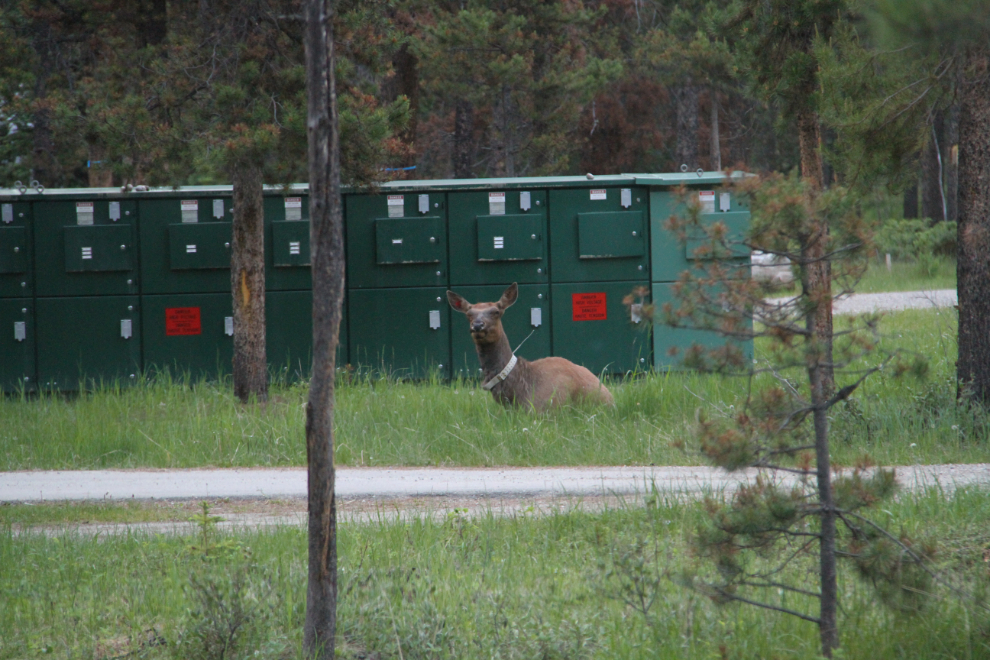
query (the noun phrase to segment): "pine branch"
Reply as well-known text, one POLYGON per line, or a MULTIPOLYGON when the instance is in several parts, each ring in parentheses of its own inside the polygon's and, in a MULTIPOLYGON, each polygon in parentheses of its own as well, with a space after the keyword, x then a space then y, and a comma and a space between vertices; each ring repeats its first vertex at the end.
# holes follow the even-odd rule
POLYGON ((804 620, 820 625, 820 619, 790 609, 772 605, 733 594, 727 592, 723 589, 715 587, 715 591, 720 595, 730 600, 734 600, 766 609, 780 612, 792 615, 804 620))

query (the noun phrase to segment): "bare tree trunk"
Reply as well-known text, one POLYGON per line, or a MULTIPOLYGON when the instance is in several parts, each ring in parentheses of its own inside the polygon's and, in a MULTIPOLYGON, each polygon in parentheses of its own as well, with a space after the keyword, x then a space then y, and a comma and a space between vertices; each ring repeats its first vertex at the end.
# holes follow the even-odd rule
POLYGON ((710 93, 711 112, 710 131, 711 140, 710 143, 710 167, 712 171, 722 171, 721 158, 721 152, 719 128, 719 105, 716 91, 711 88, 710 93))
POLYGON ((906 219, 914 219, 918 217, 919 208, 918 199, 918 188, 917 181, 914 182, 905 188, 903 200, 903 217, 906 219))
MULTIPOLYGON (((827 222, 820 220, 813 230, 814 234, 809 238, 802 281, 805 293, 816 305, 813 315, 814 336, 822 355, 819 359, 822 383, 826 398, 836 389, 832 364, 833 360, 832 341, 833 328, 832 311, 831 264, 826 258, 829 230, 827 222)), ((802 175, 817 195, 823 189, 823 166, 820 151, 820 127, 817 114, 813 110, 805 109, 797 118, 802 175)))
POLYGON ((987 184, 990 179, 990 47, 973 47, 966 53, 966 69, 960 91, 959 148, 959 216, 957 230, 957 281, 959 309, 957 379, 960 396, 969 391, 976 400, 990 408, 990 278, 990 188, 987 184))
POLYGON ((939 149, 944 139, 942 135, 942 112, 937 112, 933 119, 932 125, 928 127, 928 140, 922 151, 921 162, 921 217, 928 219, 932 224, 944 220, 942 173, 941 160, 939 149))
POLYGON ((404 44, 392 57, 392 64, 395 74, 384 83, 382 91, 383 102, 391 103, 401 96, 405 96, 409 103, 409 120, 399 137, 410 149, 403 162, 404 165, 415 165, 416 159, 415 149, 418 129, 419 91, 419 64, 418 59, 409 49, 408 44, 404 44))
POLYGON ((827 402, 829 397, 825 390, 821 365, 817 365, 808 371, 811 385, 815 439, 817 485, 821 510, 820 549, 820 636, 823 656, 831 659, 833 650, 839 646, 839 636, 837 624, 837 606, 838 602, 836 552, 836 516, 832 490, 828 434, 827 402))
POLYGON ((255 164, 243 163, 233 168, 233 235, 231 257, 231 285, 233 297, 233 378, 234 394, 245 404, 253 394, 258 401, 267 401, 268 391, 265 324, 265 285, 263 187, 261 171, 255 164))
POLYGON ((474 178, 473 170, 474 150, 473 134, 474 122, 474 110, 472 102, 461 100, 456 102, 453 150, 452 156, 454 173, 454 177, 459 179, 474 178))
POLYGON ((676 123, 676 138, 675 167, 679 169, 682 164, 687 164, 689 171, 698 168, 698 127, 699 97, 698 88, 689 82, 679 87, 674 90, 676 123))
POLYGON ((42 18, 37 18, 32 22, 31 35, 31 44, 36 56, 34 95, 36 103, 32 118, 33 129, 32 134, 32 177, 47 187, 53 188, 62 183, 62 171, 55 154, 55 146, 51 122, 51 111, 46 103, 48 78, 55 70, 57 52, 51 25, 42 18))
POLYGON ((305 42, 308 96, 308 152, 310 189, 311 253, 313 284, 313 361, 311 385, 306 413, 306 436, 308 475, 308 577, 306 613, 304 625, 304 649, 306 657, 333 660, 335 651, 337 580, 336 516, 333 424, 335 399, 335 361, 344 291, 344 253, 340 183, 339 121, 335 86, 333 24, 336 0, 305 0, 305 42))

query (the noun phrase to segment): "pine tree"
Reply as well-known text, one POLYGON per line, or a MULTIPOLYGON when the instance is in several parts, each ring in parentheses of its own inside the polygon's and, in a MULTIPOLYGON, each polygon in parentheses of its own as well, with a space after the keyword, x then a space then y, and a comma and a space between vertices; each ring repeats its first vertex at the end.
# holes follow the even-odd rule
POLYGON ((867 458, 843 475, 830 461, 828 411, 848 400, 868 377, 875 373, 924 375, 926 364, 920 356, 882 350, 878 314, 846 319, 831 335, 833 352, 824 352, 816 322, 820 292, 803 289, 794 297, 768 299, 775 285, 750 278, 748 267, 724 258, 755 249, 790 259, 798 275, 827 259, 841 296, 849 292, 864 271, 871 249, 870 228, 864 223, 853 194, 838 185, 822 192, 801 176, 738 179, 727 191, 746 200, 752 211, 752 225, 744 237, 731 233, 723 223, 704 225, 697 205, 684 218, 672 217, 667 224, 683 243, 695 241, 696 266, 682 274, 674 289, 677 301, 651 312, 670 326, 710 330, 730 340, 712 350, 694 344, 685 355, 685 364, 698 369, 748 375, 750 382, 747 399, 731 415, 702 416, 699 427, 701 451, 715 464, 730 471, 753 467, 761 472, 755 481, 741 486, 727 504, 710 498, 705 505, 710 515, 694 537, 695 552, 711 561, 712 570, 693 576, 690 583, 719 602, 737 601, 798 616, 819 626, 822 654, 828 658, 839 645, 837 564, 840 557, 850 560, 882 597, 898 607, 916 608, 930 578, 922 553, 867 519, 865 510, 890 497, 897 487, 893 471, 873 467, 867 458), (736 341, 764 338, 767 358, 751 365, 736 341), (821 374, 827 365, 844 382, 838 391, 826 392, 821 374), (822 242, 813 231, 824 222, 829 230, 822 242), (819 244, 822 256, 811 256, 808 242, 819 244), (817 585, 808 585, 806 574, 817 574, 817 585))

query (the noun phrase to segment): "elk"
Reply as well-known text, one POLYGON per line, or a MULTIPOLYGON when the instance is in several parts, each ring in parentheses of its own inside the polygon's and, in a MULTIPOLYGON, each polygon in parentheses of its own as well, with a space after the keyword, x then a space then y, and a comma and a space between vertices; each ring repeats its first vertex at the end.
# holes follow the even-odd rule
POLYGON ((614 406, 613 397, 596 376, 586 368, 559 357, 549 357, 531 361, 515 356, 501 323, 501 319, 506 310, 517 301, 518 283, 513 283, 503 293, 497 302, 471 303, 461 296, 448 290, 447 299, 453 309, 466 315, 469 322, 471 335, 477 350, 484 378, 483 389, 490 391, 495 399, 504 406, 521 406, 542 412, 550 408, 583 401, 614 406))

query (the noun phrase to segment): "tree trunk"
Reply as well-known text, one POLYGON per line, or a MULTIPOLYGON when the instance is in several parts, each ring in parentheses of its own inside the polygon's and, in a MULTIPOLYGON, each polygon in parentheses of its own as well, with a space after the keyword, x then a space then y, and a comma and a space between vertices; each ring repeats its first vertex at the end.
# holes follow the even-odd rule
POLYGON ((826 392, 821 365, 816 365, 809 370, 812 397, 816 460, 816 477, 821 510, 820 569, 820 613, 819 620, 822 655, 831 659, 833 650, 839 646, 839 636, 837 624, 837 605, 838 601, 836 555, 836 516, 832 490, 828 434, 827 402, 830 395, 826 392))
POLYGON ((690 82, 679 87, 674 91, 676 124, 676 137, 675 168, 679 169, 683 165, 688 165, 688 170, 692 171, 698 167, 698 125, 699 97, 698 88, 690 82))
POLYGON ((474 110, 473 105, 470 101, 460 100, 456 102, 455 113, 455 120, 452 157, 454 174, 454 178, 461 179, 474 178, 473 170, 474 150, 473 136, 474 120, 474 110))
POLYGON ((966 68, 960 90, 959 149, 959 214, 957 233, 958 344, 957 379, 960 396, 970 391, 975 400, 990 408, 990 278, 990 48, 973 46, 966 54, 966 68))
POLYGON ((335 361, 344 291, 344 252, 340 187, 340 157, 339 122, 335 85, 333 27, 336 0, 305 0, 305 44, 308 96, 308 152, 310 191, 311 253, 313 284, 313 361, 311 385, 306 413, 306 437, 308 476, 308 579, 306 612, 304 626, 304 651, 307 657, 333 660, 335 649, 337 585, 336 519, 333 422, 334 414, 335 361))
POLYGON ((259 168, 252 164, 240 164, 233 169, 233 233, 231 257, 231 282, 233 297, 233 382, 235 395, 245 404, 252 395, 259 401, 266 401, 268 392, 266 349, 264 232, 262 175, 259 168))
MULTIPOLYGON (((409 49, 408 44, 404 44, 392 57, 393 76, 386 80, 382 90, 383 101, 391 103, 401 96, 405 96, 409 103, 409 120, 398 137, 409 147, 409 153, 404 157, 403 165, 407 166, 416 165, 416 155, 415 150, 418 127, 419 93, 419 76, 418 59, 409 49)), ((408 26, 410 30, 414 26, 408 26)))
POLYGON ((35 54, 34 91, 35 104, 32 114, 32 178, 37 180, 43 185, 50 188, 58 187, 62 182, 62 172, 55 153, 55 146, 51 122, 51 111, 46 103, 48 78, 56 69, 56 46, 51 26, 42 18, 36 18, 32 21, 31 32, 31 45, 35 54))
MULTIPOLYGON (((831 263, 826 258, 829 229, 827 223, 819 218, 818 223, 808 241, 805 253, 802 283, 805 295, 817 305, 812 313, 814 336, 822 354, 820 359, 822 383, 826 397, 836 390, 832 362, 832 336, 833 332, 831 276, 831 263)), ((797 117, 802 176, 812 188, 812 194, 816 195, 823 189, 823 168, 820 150, 820 127, 817 113, 810 109, 804 109, 797 117)))
POLYGON ((917 219, 919 210, 918 197, 918 188, 917 181, 915 181, 905 188, 903 199, 903 217, 906 219, 917 219))
POLYGON ((941 155, 939 152, 941 144, 944 140, 941 129, 943 113, 939 112, 934 116, 932 125, 928 127, 928 140, 922 151, 921 162, 921 216, 933 224, 944 219, 941 155))
POLYGON ((959 130, 959 105, 953 105, 946 114, 944 126, 944 144, 942 145, 943 163, 945 178, 944 190, 946 198, 946 219, 955 222, 958 218, 958 152, 959 130))
POLYGON ((710 92, 711 113, 710 130, 710 167, 712 171, 722 171, 721 158, 721 152, 719 128, 719 105, 716 91, 713 88, 710 92))

